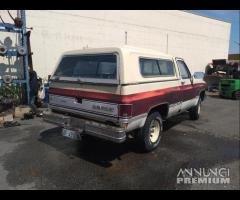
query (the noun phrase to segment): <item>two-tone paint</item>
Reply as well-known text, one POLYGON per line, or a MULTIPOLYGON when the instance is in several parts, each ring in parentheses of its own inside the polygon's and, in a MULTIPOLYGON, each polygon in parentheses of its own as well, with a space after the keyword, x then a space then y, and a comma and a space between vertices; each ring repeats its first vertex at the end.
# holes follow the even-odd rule
POLYGON ((86 80, 68 77, 56 77, 52 76, 49 92, 50 96, 50 106, 52 109, 76 114, 85 117, 93 118, 100 121, 125 122, 129 123, 127 131, 142 127, 144 124, 147 116, 151 109, 162 104, 166 104, 168 108, 167 118, 187 110, 197 104, 201 92, 205 91, 206 85, 202 80, 191 78, 182 80, 176 61, 178 58, 150 50, 128 47, 121 48, 88 49, 84 50, 68 52, 62 56, 71 55, 92 54, 115 53, 118 57, 117 62, 117 79, 114 81, 99 80, 95 81, 90 79, 86 80), (174 63, 175 69, 175 76, 143 77, 140 71, 139 60, 142 57, 147 58, 166 59, 170 60, 174 63), (122 105, 129 105, 131 109, 131 114, 126 117, 119 115, 120 110, 122 105))

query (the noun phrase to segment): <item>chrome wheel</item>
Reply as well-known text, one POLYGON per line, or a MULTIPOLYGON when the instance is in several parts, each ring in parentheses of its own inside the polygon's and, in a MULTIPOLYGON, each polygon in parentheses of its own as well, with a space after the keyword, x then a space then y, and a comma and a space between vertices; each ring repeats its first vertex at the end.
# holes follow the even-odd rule
POLYGON ((161 128, 160 127, 160 122, 158 120, 154 119, 154 121, 153 119, 150 125, 150 131, 149 129, 150 133, 150 140, 153 144, 154 143, 158 140, 160 133, 161 128))

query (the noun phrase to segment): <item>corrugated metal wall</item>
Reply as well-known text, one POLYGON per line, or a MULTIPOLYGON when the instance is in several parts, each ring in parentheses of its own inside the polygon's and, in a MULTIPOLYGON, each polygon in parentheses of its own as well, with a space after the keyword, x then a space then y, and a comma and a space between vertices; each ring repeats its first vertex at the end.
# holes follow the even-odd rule
MULTIPOLYGON (((40 76, 45 77, 53 71, 59 57, 64 51, 78 49, 85 47, 100 47, 125 45, 125 32, 127 32, 127 44, 133 46, 144 47, 158 50, 162 52, 171 54, 184 58, 192 71, 204 71, 205 66, 213 59, 222 58, 227 58, 228 54, 230 31, 230 23, 225 22, 204 17, 181 11, 161 11, 136 11, 127 11, 123 10, 107 11, 100 10, 82 11, 57 11, 27 11, 27 25, 34 28, 31 39, 33 55, 33 63, 36 70, 40 76)), ((6 11, 0 11, 1 16, 7 15, 6 11)))

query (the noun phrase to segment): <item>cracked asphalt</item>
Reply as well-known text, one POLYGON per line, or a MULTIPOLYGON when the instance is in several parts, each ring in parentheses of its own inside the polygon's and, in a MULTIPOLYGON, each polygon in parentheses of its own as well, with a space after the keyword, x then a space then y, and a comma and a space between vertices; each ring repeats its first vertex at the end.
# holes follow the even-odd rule
POLYGON ((201 112, 201 118, 197 121, 190 121, 187 114, 180 115, 171 119, 164 124, 164 134, 161 145, 154 151, 150 153, 140 153, 134 144, 134 141, 130 140, 123 144, 116 144, 94 139, 88 142, 74 141, 61 136, 61 130, 53 125, 43 122, 39 117, 33 120, 19 121, 22 126, 3 129, 0 129, 0 189, 29 189, 31 190, 40 189, 155 189, 234 189, 239 190, 239 173, 240 169, 239 152, 239 105, 240 101, 228 100, 208 96, 203 104, 201 112), (230 172, 230 184, 177 184, 176 179, 180 168, 220 168, 222 167, 229 168, 230 172))

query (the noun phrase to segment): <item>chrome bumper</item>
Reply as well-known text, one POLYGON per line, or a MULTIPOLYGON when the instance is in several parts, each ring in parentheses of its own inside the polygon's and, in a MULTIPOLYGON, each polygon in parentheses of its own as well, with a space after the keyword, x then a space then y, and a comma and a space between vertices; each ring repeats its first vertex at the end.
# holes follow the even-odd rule
POLYGON ((50 111, 47 111, 43 113, 43 117, 44 121, 55 124, 62 127, 76 131, 82 132, 82 134, 86 134, 101 138, 107 140, 118 143, 123 143, 126 139, 126 133, 125 129, 120 127, 108 125, 101 123, 93 121, 75 117, 67 116, 61 114, 57 114, 50 111))

